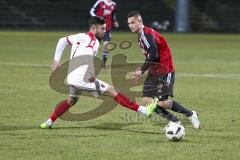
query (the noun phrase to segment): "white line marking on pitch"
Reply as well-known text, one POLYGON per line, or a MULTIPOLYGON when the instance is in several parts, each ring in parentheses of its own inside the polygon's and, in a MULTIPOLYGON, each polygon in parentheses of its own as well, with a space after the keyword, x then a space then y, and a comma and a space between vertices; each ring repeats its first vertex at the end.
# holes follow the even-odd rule
MULTIPOLYGON (((176 76, 179 77, 197 77, 214 78, 225 78, 240 79, 240 74, 233 74, 231 73, 227 74, 223 74, 219 73, 217 74, 211 73, 213 74, 209 73, 208 74, 204 73, 202 74, 192 73, 184 73, 176 72, 176 76)), ((0 65, 12 66, 21 67, 37 67, 42 68, 42 67, 46 68, 50 68, 50 65, 42 64, 35 64, 19 63, 1 63, 0 61, 0 65)))
POLYGON ((0 65, 14 66, 21 67, 50 67, 50 65, 40 64, 33 64, 19 63, 0 63, 0 65))
POLYGON ((199 77, 214 78, 229 78, 240 79, 240 74, 230 74, 232 73, 226 74, 199 74, 193 73, 195 74, 191 73, 176 73, 176 76, 185 77, 199 77))

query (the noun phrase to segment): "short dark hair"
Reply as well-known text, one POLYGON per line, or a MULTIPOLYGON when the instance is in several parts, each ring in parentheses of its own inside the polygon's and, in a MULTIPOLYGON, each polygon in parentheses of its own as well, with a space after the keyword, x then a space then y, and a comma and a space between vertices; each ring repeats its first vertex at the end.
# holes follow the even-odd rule
POLYGON ((127 18, 134 17, 141 16, 139 12, 137 11, 130 11, 127 16, 127 18))
POLYGON ((98 17, 94 16, 92 17, 90 17, 88 22, 89 28, 93 25, 102 25, 106 22, 104 20, 98 17))

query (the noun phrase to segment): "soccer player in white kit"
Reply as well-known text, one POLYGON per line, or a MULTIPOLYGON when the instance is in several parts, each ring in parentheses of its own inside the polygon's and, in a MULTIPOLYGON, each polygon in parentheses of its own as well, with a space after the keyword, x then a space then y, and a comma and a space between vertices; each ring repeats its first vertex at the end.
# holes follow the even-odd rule
POLYGON ((69 71, 67 78, 67 82, 70 87, 70 94, 68 98, 58 103, 57 106, 50 116, 48 120, 40 125, 40 128, 51 128, 54 122, 57 118, 63 114, 71 107, 76 104, 79 98, 78 91, 81 90, 86 90, 90 92, 94 95, 98 92, 102 94, 106 94, 114 98, 116 102, 125 107, 140 113, 149 117, 151 116, 155 109, 157 104, 157 99, 154 99, 147 107, 138 105, 137 103, 131 101, 125 96, 121 93, 116 91, 114 87, 100 80, 95 78, 94 71, 91 70, 91 58, 86 58, 86 61, 89 61, 90 64, 79 64, 76 68, 76 64, 79 61, 74 61, 74 59, 85 57, 92 57, 96 56, 99 48, 99 43, 98 39, 102 39, 105 32, 105 22, 98 17, 91 17, 89 20, 89 32, 85 33, 80 33, 73 35, 65 37, 59 39, 56 49, 54 58, 54 62, 52 66, 53 71, 57 70, 60 66, 60 60, 64 49, 67 45, 71 45, 71 51, 69 67, 69 71), (70 68, 74 65, 75 67, 72 71, 70 68))

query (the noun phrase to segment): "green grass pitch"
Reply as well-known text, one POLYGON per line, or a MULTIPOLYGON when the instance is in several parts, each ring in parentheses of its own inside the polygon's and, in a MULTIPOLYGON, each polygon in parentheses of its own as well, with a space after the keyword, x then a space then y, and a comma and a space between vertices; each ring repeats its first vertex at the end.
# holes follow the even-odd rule
MULTIPOLYGON (((180 118, 186 129, 186 135, 181 142, 170 142, 165 136, 162 129, 168 122, 162 118, 158 118, 149 120, 137 117, 136 113, 119 106, 109 113, 95 119, 87 121, 69 121, 58 120, 52 130, 40 130, 38 125, 46 120, 56 104, 67 96, 56 92, 49 87, 48 79, 51 73, 50 68, 58 38, 73 33, 65 32, 13 32, 1 31, 0 36, 0 160, 24 160, 43 159, 56 160, 60 159, 67 160, 148 160, 152 159, 177 160, 195 159, 214 160, 226 159, 231 160, 239 159, 240 153, 240 107, 240 35, 202 34, 164 34, 172 49, 176 70, 175 100, 193 110, 198 111, 202 125, 200 130, 194 130, 186 117, 176 114, 180 118)), ((111 53, 108 63, 110 65, 112 57, 120 53, 128 55, 128 63, 142 63, 144 58, 138 48, 135 33, 113 33, 113 41, 118 44, 123 40, 133 41, 132 47, 127 50, 122 50, 118 48, 111 53)), ((75 113, 89 111, 102 102, 91 97, 82 97, 76 106, 70 110, 75 113)), ((99 78, 111 84, 110 69, 101 70, 99 78)), ((67 60, 69 49, 67 49, 62 58, 62 63, 67 60)), ((122 86, 117 86, 120 90, 122 86)))

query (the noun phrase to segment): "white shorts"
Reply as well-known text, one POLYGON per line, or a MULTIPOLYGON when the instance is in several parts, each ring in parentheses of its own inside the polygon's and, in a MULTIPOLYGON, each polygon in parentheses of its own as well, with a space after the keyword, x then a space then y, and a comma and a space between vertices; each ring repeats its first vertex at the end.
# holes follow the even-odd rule
POLYGON ((91 92, 93 96, 98 97, 99 92, 101 94, 103 94, 109 87, 110 86, 106 83, 98 79, 96 79, 95 82, 83 82, 76 84, 69 84, 70 86, 70 95, 71 97, 75 97, 79 96, 81 91, 86 91, 91 92))

